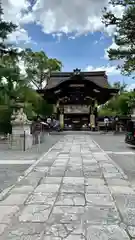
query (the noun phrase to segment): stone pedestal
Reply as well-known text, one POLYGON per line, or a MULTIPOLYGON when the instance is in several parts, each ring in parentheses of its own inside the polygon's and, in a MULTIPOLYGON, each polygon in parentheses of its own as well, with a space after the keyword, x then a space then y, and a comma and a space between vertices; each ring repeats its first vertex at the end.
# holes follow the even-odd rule
POLYGON ((20 150, 24 151, 31 148, 32 147, 33 139, 32 135, 30 131, 30 124, 26 124, 28 125, 13 125, 12 127, 11 144, 11 148, 16 150, 20 150))

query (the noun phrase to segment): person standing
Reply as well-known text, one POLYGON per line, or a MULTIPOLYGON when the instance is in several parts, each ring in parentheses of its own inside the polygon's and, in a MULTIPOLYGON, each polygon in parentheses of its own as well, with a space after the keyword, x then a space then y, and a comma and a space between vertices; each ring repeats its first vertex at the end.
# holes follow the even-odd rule
POLYGON ((60 124, 59 120, 55 120, 54 127, 54 128, 56 131, 60 131, 60 124))
POLYGON ((41 122, 40 117, 37 117, 37 119, 35 123, 35 132, 34 130, 35 134, 35 144, 39 144, 41 141, 42 125, 41 122))
POLYGON ((106 116, 104 119, 105 132, 108 132, 109 122, 109 118, 106 116))
POLYGON ((115 116, 115 131, 118 132, 119 130, 119 120, 118 116, 115 116))
POLYGON ((47 118, 47 122, 49 126, 50 129, 52 121, 52 120, 50 116, 47 118))

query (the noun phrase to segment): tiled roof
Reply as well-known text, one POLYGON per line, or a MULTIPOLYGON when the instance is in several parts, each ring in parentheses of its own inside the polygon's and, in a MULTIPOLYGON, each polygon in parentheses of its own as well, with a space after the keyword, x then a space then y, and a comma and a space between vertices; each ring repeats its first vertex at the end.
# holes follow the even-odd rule
MULTIPOLYGON (((105 71, 99 71, 94 72, 80 72, 81 77, 82 75, 82 79, 84 79, 90 81, 94 83, 98 86, 104 88, 110 88, 110 85, 109 85, 105 71)), ((72 80, 72 77, 74 73, 72 72, 53 72, 55 73, 51 73, 50 77, 46 86, 45 89, 49 89, 54 88, 63 82, 67 81, 68 80, 72 80)))

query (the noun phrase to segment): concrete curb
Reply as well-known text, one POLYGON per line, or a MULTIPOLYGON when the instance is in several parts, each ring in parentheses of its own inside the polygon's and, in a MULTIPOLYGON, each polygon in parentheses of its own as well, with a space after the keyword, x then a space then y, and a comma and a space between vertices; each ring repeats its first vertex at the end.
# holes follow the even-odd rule
POLYGON ((15 186, 15 185, 16 184, 12 185, 9 187, 4 189, 0 194, 0 201, 4 199, 2 198, 5 198, 8 194, 15 186))
POLYGON ((114 132, 113 135, 125 135, 127 133, 125 132, 114 132))
POLYGON ((113 135, 117 136, 121 135, 125 135, 125 132, 116 132, 108 131, 107 133, 103 131, 94 131, 96 132, 92 131, 94 132, 88 130, 84 131, 83 130, 79 131, 73 131, 67 130, 69 131, 55 132, 51 132, 48 134, 52 136, 55 135, 71 135, 75 134, 76 135, 86 134, 87 136, 87 134, 92 135, 106 135, 115 136, 113 135))

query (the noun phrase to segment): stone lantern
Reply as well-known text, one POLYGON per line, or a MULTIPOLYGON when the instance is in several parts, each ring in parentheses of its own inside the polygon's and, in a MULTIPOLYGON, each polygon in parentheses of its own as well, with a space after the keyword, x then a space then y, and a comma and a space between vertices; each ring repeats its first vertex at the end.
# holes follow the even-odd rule
POLYGON ((13 112, 11 116, 12 133, 12 137, 11 146, 13 149, 20 150, 26 150, 32 147, 32 142, 31 125, 31 121, 28 120, 27 116, 24 112, 24 103, 18 98, 17 98, 13 107, 13 112))

